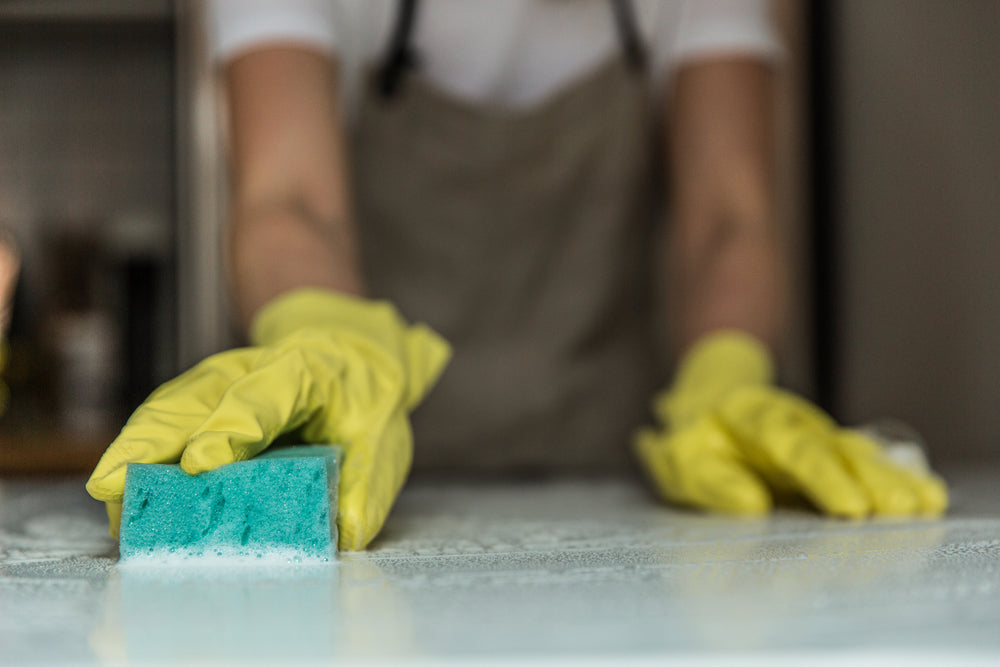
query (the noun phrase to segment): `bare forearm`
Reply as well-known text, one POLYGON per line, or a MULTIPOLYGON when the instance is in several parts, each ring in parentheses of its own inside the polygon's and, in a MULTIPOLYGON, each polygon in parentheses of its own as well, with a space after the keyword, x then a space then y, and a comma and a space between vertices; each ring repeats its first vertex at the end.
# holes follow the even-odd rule
POLYGON ((321 218, 301 204, 290 202, 246 206, 235 210, 230 220, 229 237, 230 260, 229 265, 231 288, 243 325, 248 326, 259 309, 269 301, 287 291, 303 286, 320 287, 354 295, 362 295, 364 290, 353 227, 342 220, 321 218))
POLYGON ((785 267, 774 239, 765 234, 760 236, 730 228, 719 232, 718 238, 690 244, 687 250, 674 252, 672 278, 672 288, 677 324, 675 335, 677 346, 682 350, 706 334, 719 329, 739 329, 753 335, 773 348, 781 341, 786 297, 785 267))
POLYGON ((278 46, 246 54, 228 65, 225 73, 230 106, 232 201, 228 237, 230 282, 243 325, 248 325, 261 306, 286 291, 304 286, 321 287, 357 295, 363 291, 358 246, 349 197, 345 140, 337 94, 337 68, 326 54, 302 48, 278 46))
POLYGON ((776 223, 772 180, 771 73, 765 65, 748 60, 716 60, 682 70, 678 78, 671 121, 671 181, 674 211, 669 261, 676 344, 682 349, 705 334, 724 327, 745 330, 773 347, 780 341, 786 304, 786 272, 783 247, 776 223))

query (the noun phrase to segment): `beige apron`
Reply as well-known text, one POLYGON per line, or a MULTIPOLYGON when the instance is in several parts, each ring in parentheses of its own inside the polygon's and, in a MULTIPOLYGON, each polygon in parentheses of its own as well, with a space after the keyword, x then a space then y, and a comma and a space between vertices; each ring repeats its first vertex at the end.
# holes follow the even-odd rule
POLYGON ((541 105, 524 112, 482 107, 449 97, 414 72, 392 85, 399 87, 392 96, 383 95, 384 75, 371 75, 352 134, 353 185, 366 276, 372 297, 391 299, 409 319, 427 322, 453 344, 455 356, 438 385, 414 414, 415 469, 480 471, 619 470, 629 465, 630 431, 646 420, 648 401, 659 380, 649 323, 649 270, 651 264, 652 140, 644 75, 617 57, 541 105))

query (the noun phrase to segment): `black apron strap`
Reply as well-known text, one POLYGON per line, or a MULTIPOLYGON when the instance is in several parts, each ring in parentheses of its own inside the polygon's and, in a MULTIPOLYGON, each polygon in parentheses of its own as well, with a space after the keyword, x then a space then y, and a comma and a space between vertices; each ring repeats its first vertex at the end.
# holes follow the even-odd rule
MULTIPOLYGON (((378 80, 379 92, 384 99, 392 98, 401 87, 406 70, 417 65, 417 57, 410 44, 419 3, 419 0, 399 0, 397 7, 396 21, 392 32, 385 59, 379 72, 378 80)), ((630 68, 637 73, 645 71, 646 57, 636 23, 631 0, 610 0, 617 30, 623 51, 630 68)))
POLYGON ((386 99, 393 97, 400 88, 405 70, 416 64, 416 57, 411 47, 410 42, 418 6, 418 0, 399 0, 396 20, 389 43, 385 59, 378 76, 378 85, 381 96, 386 99))
POLYGON ((629 67, 636 72, 644 72, 646 64, 646 56, 636 23, 631 0, 610 0, 620 41, 629 67))

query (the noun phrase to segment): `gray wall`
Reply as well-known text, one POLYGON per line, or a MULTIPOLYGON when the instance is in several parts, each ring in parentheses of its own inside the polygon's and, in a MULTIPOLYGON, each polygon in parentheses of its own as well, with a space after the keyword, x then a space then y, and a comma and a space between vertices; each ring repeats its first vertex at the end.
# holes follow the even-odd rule
POLYGON ((838 41, 841 178, 840 326, 843 387, 838 401, 846 421, 859 421, 884 414, 904 418, 923 432, 937 461, 1000 455, 1000 65, 1000 3, 990 0, 851 0, 836 4, 838 41))
MULTIPOLYGON (((122 214, 152 214, 167 222, 173 211, 172 105, 172 45, 169 24, 143 24, 113 25, 48 18, 34 22, 10 20, 0 12, 0 222, 17 229, 30 255, 39 236, 52 227, 101 225, 122 214)), ((29 272, 39 268, 30 256, 24 268, 29 272)))

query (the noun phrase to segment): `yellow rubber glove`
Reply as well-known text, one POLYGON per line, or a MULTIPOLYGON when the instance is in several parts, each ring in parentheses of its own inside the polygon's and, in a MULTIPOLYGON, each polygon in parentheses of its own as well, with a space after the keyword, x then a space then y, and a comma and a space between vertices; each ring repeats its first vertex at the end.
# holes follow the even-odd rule
POLYGON ((636 455, 659 493, 667 500, 712 511, 759 516, 770 511, 775 501, 804 496, 820 511, 835 516, 942 514, 948 505, 945 482, 928 471, 904 467, 892 461, 878 443, 859 432, 838 427, 834 420, 810 402, 773 386, 773 364, 766 348, 758 340, 737 331, 715 333, 698 342, 683 358, 673 385, 653 400, 662 428, 639 431, 634 441, 636 455))
POLYGON ((91 496, 107 503, 113 537, 117 535, 127 462, 167 463, 179 461, 182 469, 192 475, 257 455, 282 434, 295 431, 303 442, 340 444, 345 450, 339 489, 339 546, 345 550, 363 549, 380 530, 408 474, 412 458, 412 436, 408 416, 440 374, 450 357, 449 345, 426 326, 409 326, 389 303, 365 301, 316 289, 301 289, 279 297, 263 308, 252 325, 251 338, 255 346, 216 354, 158 389, 138 408, 97 465, 86 487, 91 496))

